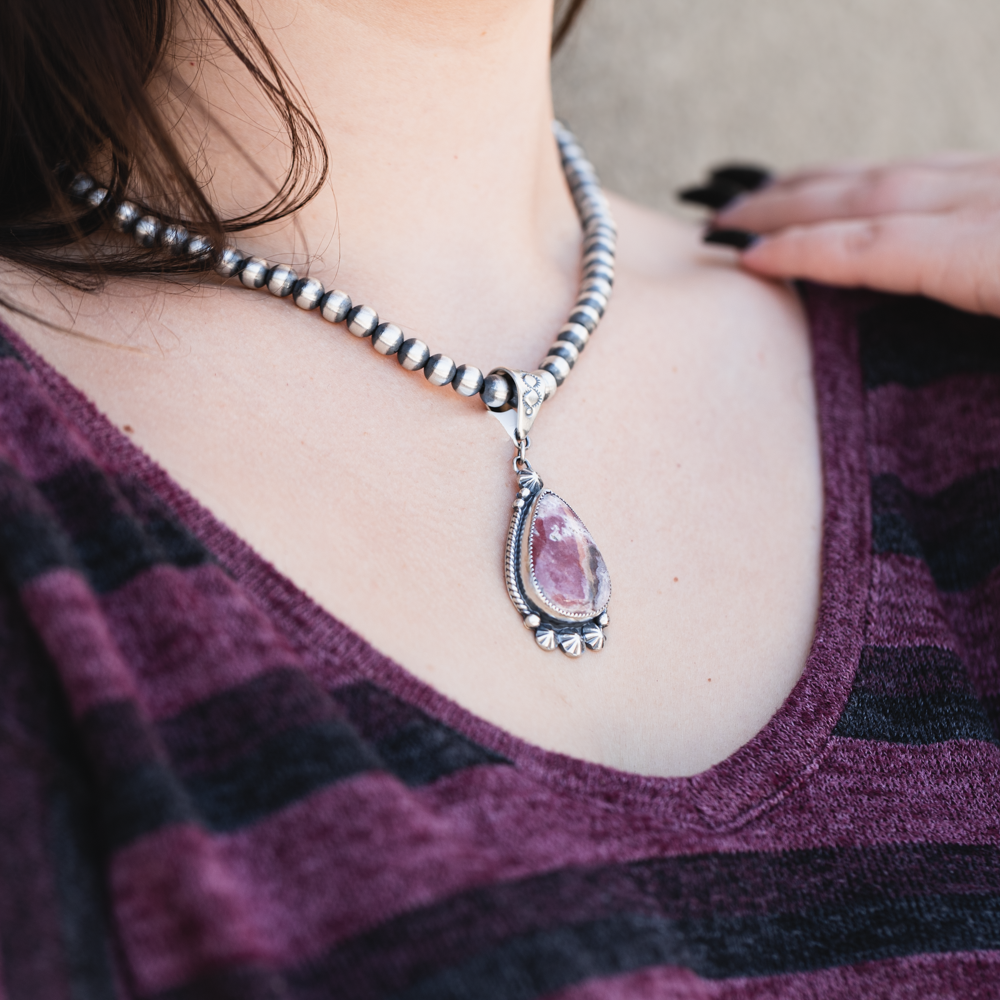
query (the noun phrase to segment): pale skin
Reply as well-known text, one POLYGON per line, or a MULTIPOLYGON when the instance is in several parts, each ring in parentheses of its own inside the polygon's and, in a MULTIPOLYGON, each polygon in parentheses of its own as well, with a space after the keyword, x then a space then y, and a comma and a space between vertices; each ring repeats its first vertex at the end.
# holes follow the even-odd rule
MULTIPOLYGON (((613 198, 620 234, 618 279, 607 317, 566 384, 541 411, 529 456, 549 486, 565 497, 589 525, 612 571, 613 593, 608 647, 577 661, 538 650, 508 601, 501 574, 501 553, 513 491, 511 442, 480 404, 406 373, 348 334, 267 295, 211 281, 194 288, 124 280, 93 297, 6 272, 3 287, 30 308, 84 336, 68 336, 11 315, 12 325, 189 491, 315 600, 414 675, 477 714, 542 747, 630 771, 663 776, 693 775, 724 759, 763 727, 795 685, 810 649, 819 595, 822 481, 808 336, 800 306, 785 285, 749 275, 728 251, 702 248, 695 228, 613 198)), ((581 236, 551 140, 548 53, 551 11, 546 0, 270 0, 258 9, 260 31, 295 77, 321 126, 332 156, 331 183, 296 219, 239 241, 272 260, 311 261, 311 274, 367 302, 442 353, 481 366, 536 367, 575 298, 581 236)), ((916 217, 950 235, 951 259, 931 265, 945 237, 904 233, 884 254, 863 233, 882 233, 897 215, 865 200, 866 174, 843 171, 777 186, 723 215, 721 223, 775 233, 743 258, 746 268, 774 277, 797 275, 904 291, 921 289, 965 307, 998 311, 1000 292, 983 276, 967 288, 959 279, 962 224, 974 228, 982 197, 1000 204, 988 163, 934 166, 916 217), (848 233, 825 220, 845 214, 863 219, 848 233), (840 185, 846 202, 822 201, 823 185, 840 185)), ((276 172, 282 149, 262 127, 249 92, 225 86, 227 68, 192 60, 177 67, 210 92, 218 117, 267 174, 276 172)), ((208 123, 206 152, 222 211, 263 200, 268 188, 208 123)))

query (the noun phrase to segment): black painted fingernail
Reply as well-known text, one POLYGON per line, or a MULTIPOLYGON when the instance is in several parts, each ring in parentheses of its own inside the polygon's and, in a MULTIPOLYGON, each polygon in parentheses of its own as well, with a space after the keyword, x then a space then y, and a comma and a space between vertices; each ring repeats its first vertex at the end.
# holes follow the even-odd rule
POLYGON ((759 234, 739 229, 722 229, 708 228, 702 238, 704 243, 727 246, 742 250, 748 249, 760 240, 759 234))
POLYGON ((710 171, 710 186, 720 182, 731 186, 742 192, 749 192, 758 190, 768 184, 773 178, 772 172, 766 168, 754 164, 736 163, 731 163, 718 166, 710 171))
POLYGON ((707 207, 717 211, 724 208, 743 192, 743 189, 724 181, 701 186, 689 187, 677 192, 677 198, 682 201, 707 207))

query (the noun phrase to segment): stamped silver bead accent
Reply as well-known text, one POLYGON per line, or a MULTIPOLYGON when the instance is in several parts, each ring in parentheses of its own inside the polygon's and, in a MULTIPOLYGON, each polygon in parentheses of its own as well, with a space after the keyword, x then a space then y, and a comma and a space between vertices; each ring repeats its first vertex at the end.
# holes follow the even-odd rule
POLYGON ((511 395, 511 387, 507 380, 502 375, 490 375, 485 377, 483 386, 480 392, 481 397, 486 406, 491 409, 500 409, 508 403, 511 395))
POLYGON ((474 366, 464 364, 457 367, 452 383, 453 387, 458 394, 466 397, 470 397, 479 393, 483 387, 484 379, 482 371, 474 366))
POLYGON ((136 205, 129 201, 124 201, 117 206, 111 220, 112 227, 120 233, 126 234, 130 233, 140 218, 140 210, 136 205))
POLYGON ((541 368, 550 372, 556 380, 557 385, 561 385, 570 372, 570 366, 566 360, 557 356, 548 356, 542 365, 541 368))
POLYGON ((456 373, 456 367, 452 359, 442 354, 435 354, 429 358, 423 369, 426 378, 432 385, 441 386, 452 383, 456 373))
POLYGON ((292 294, 294 287, 298 281, 298 276, 294 270, 284 265, 276 265, 269 273, 267 280, 267 287, 269 292, 276 297, 283 298, 292 294))
POLYGON ((567 341, 573 345, 578 351, 582 351, 589 339, 590 335, 589 331, 584 327, 576 323, 568 323, 561 329, 557 335, 557 340, 567 341))
POLYGON ((605 628, 609 625, 609 616, 607 611, 605 611, 597 618, 597 624, 605 628))
POLYGON ((362 338, 371 336, 379 324, 379 317, 375 310, 366 305, 359 305, 352 308, 348 313, 346 318, 348 331, 357 337, 362 338))
POLYGON ((99 186, 95 186, 90 189, 85 196, 84 200, 89 207, 93 209, 100 208, 106 201, 109 193, 107 189, 99 186))
POLYGON ((95 187, 96 183, 92 177, 85 173, 81 172, 76 174, 68 187, 68 193, 74 198, 80 200, 84 199, 91 189, 95 187))
POLYGON ((397 354, 397 360, 404 369, 410 371, 418 371, 424 368, 430 356, 429 348, 424 342, 416 338, 408 338, 401 346, 397 354))
POLYGON ((549 400, 556 392, 558 385, 552 373, 543 369, 538 369, 532 373, 539 377, 543 385, 543 402, 549 400))
POLYGON ((579 357, 579 352, 575 346, 568 341, 560 340, 553 344, 548 351, 548 357, 558 356, 564 359, 571 367, 575 364, 579 357))
POLYGON ((308 311, 316 309, 319 305, 325 291, 323 284, 312 277, 298 280, 292 290, 292 295, 295 305, 301 309, 308 311))
POLYGON ((240 282, 246 287, 256 289, 263 287, 267 279, 269 268, 268 262, 262 258, 252 257, 247 259, 239 275, 240 282))
POLYGON ((372 345, 378 353, 388 356, 397 353, 405 340, 403 332, 397 325, 390 323, 383 323, 377 327, 372 337, 372 345))
POLYGON ((215 268, 216 272, 223 278, 228 278, 237 274, 243 265, 244 261, 243 255, 237 250, 231 247, 227 247, 221 253, 215 268))
POLYGON ((338 290, 332 290, 324 295, 320 301, 320 312, 324 319, 332 323, 342 323, 352 308, 351 298, 345 292, 338 290))
POLYGON ((146 216, 138 220, 133 231, 134 238, 138 244, 144 247, 149 248, 155 245, 162 229, 160 222, 152 216, 146 216))
POLYGON ((189 239, 186 248, 186 252, 188 256, 195 258, 202 258, 210 255, 212 248, 211 244, 208 240, 201 236, 194 236, 189 239))
POLYGON ((175 255, 179 255, 183 253, 190 237, 187 229, 179 225, 172 224, 165 227, 162 232, 160 239, 161 245, 175 255))

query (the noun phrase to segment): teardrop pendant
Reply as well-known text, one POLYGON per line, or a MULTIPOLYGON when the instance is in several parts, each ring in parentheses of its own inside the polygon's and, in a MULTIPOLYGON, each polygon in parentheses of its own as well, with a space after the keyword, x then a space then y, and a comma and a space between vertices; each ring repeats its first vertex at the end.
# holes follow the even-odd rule
POLYGON ((506 582, 511 601, 522 615, 525 626, 533 630, 539 647, 548 651, 558 648, 571 657, 580 657, 585 647, 597 652, 604 647, 611 589, 610 576, 602 555, 582 520, 564 500, 552 491, 544 489, 542 481, 522 456, 517 459, 519 489, 514 505, 506 545, 506 582))

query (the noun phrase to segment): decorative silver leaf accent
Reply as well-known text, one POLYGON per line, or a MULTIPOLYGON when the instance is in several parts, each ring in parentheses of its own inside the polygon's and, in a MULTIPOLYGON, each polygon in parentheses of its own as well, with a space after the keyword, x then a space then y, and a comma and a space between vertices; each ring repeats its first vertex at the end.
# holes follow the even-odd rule
POLYGON ((582 637, 579 632, 574 631, 570 631, 558 633, 558 642, 560 647, 565 654, 571 657, 578 657, 582 654, 584 646, 582 637))
POLYGON ((591 650, 598 651, 604 647, 605 641, 605 636, 603 630, 597 625, 593 623, 587 623, 583 628, 583 639, 586 644, 591 650))
POLYGON ((552 651, 556 648, 557 642, 557 638, 555 630, 550 626, 546 625, 542 625, 535 630, 535 639, 537 644, 543 649, 547 651, 552 651))

